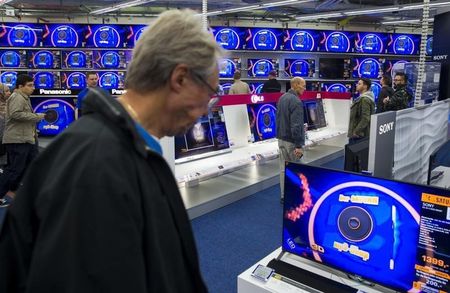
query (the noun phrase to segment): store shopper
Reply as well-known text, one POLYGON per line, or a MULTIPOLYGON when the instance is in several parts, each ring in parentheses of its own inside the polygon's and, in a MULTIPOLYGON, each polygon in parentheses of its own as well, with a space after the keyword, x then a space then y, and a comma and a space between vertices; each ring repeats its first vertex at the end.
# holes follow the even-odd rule
POLYGON ((405 74, 401 72, 397 72, 394 78, 394 93, 390 96, 386 97, 383 101, 385 110, 388 111, 396 111, 408 108, 408 104, 412 101, 412 97, 406 89, 407 79, 405 74))
POLYGON ((8 159, 8 163, 0 176, 0 198, 2 198, 2 203, 8 202, 9 198, 13 198, 16 191, 27 168, 38 153, 36 129, 36 123, 44 118, 44 114, 40 113, 34 113, 30 101, 30 96, 35 89, 33 79, 31 76, 24 74, 19 74, 16 80, 16 88, 13 94, 9 98, 6 103, 5 127, 2 140, 7 152, 8 159))
POLYGON ((356 86, 356 91, 360 94, 353 102, 350 111, 350 116, 349 127, 348 131, 349 143, 354 143, 364 138, 368 138, 370 133, 370 122, 371 116, 375 111, 374 95, 371 90, 371 83, 370 79, 364 78, 360 78, 356 86))
POLYGON ((99 81, 98 74, 95 72, 87 72, 86 75, 86 83, 87 87, 80 92, 77 97, 77 101, 76 105, 75 114, 76 119, 80 118, 82 115, 82 108, 84 99, 86 96, 90 88, 93 88, 98 87, 98 79, 99 81))
POLYGON ((279 81, 277 79, 277 73, 274 69, 273 71, 270 71, 268 77, 269 80, 265 82, 262 88, 261 93, 272 93, 281 92, 281 85, 279 81))
POLYGON ((303 93, 306 87, 306 83, 304 79, 299 77, 294 77, 290 82, 291 87, 288 92, 287 92, 281 96, 277 104, 276 122, 279 151, 280 183, 281 200, 283 203, 284 197, 284 185, 285 167, 286 161, 299 161, 303 157, 305 141, 305 137, 303 107, 300 97, 303 93))
POLYGON ((376 113, 381 113, 386 111, 385 106, 384 100, 385 98, 393 96, 394 92, 394 90, 391 86, 392 84, 392 80, 390 76, 388 75, 383 75, 382 79, 381 77, 380 83, 382 87, 377 98, 377 102, 376 113))
POLYGON ((133 51, 133 58, 128 67, 125 83, 127 92, 117 100, 98 88, 91 88, 84 101, 83 116, 48 146, 31 167, 15 200, 8 213, 0 238, 0 292, 78 292, 83 293, 106 292, 110 293, 187 292, 197 293, 207 291, 201 276, 195 244, 188 216, 171 169, 163 157, 159 141, 162 137, 182 134, 194 124, 201 115, 207 115, 210 99, 218 85, 218 63, 224 52, 204 27, 196 12, 189 10, 171 10, 163 13, 144 32, 133 51))
POLYGON ((6 107, 6 102, 9 97, 10 97, 11 93, 10 88, 6 84, 0 83, 0 165, 5 165, 6 163, 7 158, 6 153, 6 149, 1 140, 3 137, 4 129, 5 125, 6 107))
POLYGON ((236 70, 233 77, 234 81, 232 85, 229 90, 229 93, 227 93, 231 95, 238 94, 250 94, 251 92, 248 84, 247 83, 240 80, 241 78, 241 72, 236 70))

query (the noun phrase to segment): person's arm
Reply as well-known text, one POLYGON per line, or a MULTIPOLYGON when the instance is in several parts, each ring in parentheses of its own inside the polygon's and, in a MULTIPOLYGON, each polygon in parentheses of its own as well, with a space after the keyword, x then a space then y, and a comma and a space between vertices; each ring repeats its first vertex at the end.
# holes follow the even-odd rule
POLYGON ((370 103, 371 103, 370 99, 366 97, 362 97, 360 102, 361 104, 361 117, 352 134, 354 136, 360 137, 361 135, 360 134, 363 129, 367 128, 370 123, 370 118, 372 113, 370 103))
POLYGON ((43 119, 45 114, 41 113, 37 114, 32 112, 26 111, 25 112, 26 102, 22 97, 18 96, 12 96, 14 97, 10 98, 7 104, 9 116, 11 120, 22 121, 37 122, 43 119))
POLYGON ((247 94, 251 94, 251 91, 248 83, 246 83, 247 93, 247 94))

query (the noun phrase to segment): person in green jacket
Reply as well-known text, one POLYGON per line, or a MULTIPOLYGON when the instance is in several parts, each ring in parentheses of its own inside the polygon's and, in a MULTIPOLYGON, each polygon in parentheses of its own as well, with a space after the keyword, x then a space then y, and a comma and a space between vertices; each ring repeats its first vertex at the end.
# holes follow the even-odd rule
POLYGON ((354 143, 360 140, 369 136, 370 132, 370 116, 375 113, 374 93, 370 90, 371 86, 371 80, 366 78, 360 78, 356 86, 356 91, 360 94, 358 98, 355 99, 351 107, 350 112, 350 116, 349 127, 348 131, 349 143, 354 143))

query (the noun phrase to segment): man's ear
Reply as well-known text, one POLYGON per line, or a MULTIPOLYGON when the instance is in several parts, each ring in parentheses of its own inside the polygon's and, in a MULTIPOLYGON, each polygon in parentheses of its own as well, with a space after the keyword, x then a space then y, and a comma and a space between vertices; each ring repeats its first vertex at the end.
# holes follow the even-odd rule
POLYGON ((170 87, 172 90, 178 93, 184 90, 184 87, 187 81, 187 80, 189 73, 188 66, 185 64, 178 64, 174 69, 171 74, 169 79, 170 87))

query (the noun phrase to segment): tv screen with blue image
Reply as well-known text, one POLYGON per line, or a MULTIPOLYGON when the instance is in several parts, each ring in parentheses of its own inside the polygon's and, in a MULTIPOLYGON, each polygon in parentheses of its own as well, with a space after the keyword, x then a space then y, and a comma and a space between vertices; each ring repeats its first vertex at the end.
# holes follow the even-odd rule
POLYGON ((316 51, 318 50, 318 46, 320 42, 321 38, 320 31, 310 30, 287 29, 284 33, 284 37, 283 41, 284 45, 284 50, 301 51, 305 52, 316 51))
POLYGON ((353 65, 352 76, 355 78, 373 78, 371 79, 380 78, 383 74, 383 59, 371 58, 356 58, 354 59, 353 60, 353 65))
POLYGON ((241 69, 241 59, 239 58, 226 58, 228 59, 224 59, 219 62, 219 76, 223 78, 228 78, 233 77, 234 74, 236 70, 240 71, 241 69))
POLYGON ((12 89, 13 88, 15 88, 15 86, 17 78, 17 72, 13 71, 2 71, 0 75, 0 82, 6 85, 12 89))
POLYGON ((418 54, 420 47, 420 35, 406 34, 390 34, 388 38, 388 49, 387 53, 399 55, 414 55, 418 54))
POLYGON ((319 50, 325 52, 344 53, 349 52, 353 52, 354 36, 354 32, 334 31, 322 31, 321 39, 319 45, 319 50))
POLYGON ((355 36, 355 52, 361 53, 376 54, 382 54, 387 51, 388 35, 383 33, 358 32, 355 36))
POLYGON ((276 103, 261 103, 259 104, 248 104, 247 107, 250 128, 253 142, 263 141, 269 139, 276 137, 276 111, 277 113, 276 103))
POLYGON ((313 59, 285 59, 285 72, 289 74, 289 76, 293 77, 297 76, 302 77, 313 77, 315 72, 315 60, 313 59))
POLYGON ((393 80, 397 72, 403 72, 404 74, 404 68, 405 64, 410 62, 411 61, 401 60, 391 60, 387 59, 384 64, 383 69, 385 74, 390 74, 393 80))
POLYGON ((118 50, 99 51, 95 50, 94 53, 94 57, 93 62, 94 68, 99 69, 122 69, 126 68, 127 62, 127 58, 126 56, 128 51, 118 50))
POLYGON ((74 24, 45 24, 43 32, 43 41, 44 47, 66 48, 83 47, 83 37, 85 33, 86 25, 74 24))
POLYGON ((449 279, 440 277, 449 274, 450 248, 448 244, 448 231, 450 224, 448 209, 450 198, 449 190, 378 178, 294 163, 286 163, 283 217, 282 250, 337 269, 355 277, 403 292, 446 292, 449 287, 449 279))
POLYGON ((117 48, 126 46, 125 42, 126 38, 126 26, 116 25, 87 25, 87 26, 84 38, 87 47, 104 48, 117 48))
POLYGON ((25 50, 0 50, 0 63, 1 67, 6 68, 26 68, 28 63, 27 56, 27 51, 25 50))
POLYGON ((309 99, 311 100, 306 100, 302 101, 304 110, 304 121, 308 126, 308 130, 312 130, 321 128, 326 127, 326 121, 323 103, 322 99, 309 99))
POLYGON ((224 95, 228 95, 229 94, 229 90, 232 85, 232 83, 230 82, 224 82, 220 83, 220 84, 222 88, 223 92, 224 95))
POLYGON ((245 43, 246 29, 239 27, 211 27, 211 30, 217 43, 221 45, 224 49, 229 50, 236 50, 243 49, 245 43))
POLYGON ((371 87, 371 91, 373 92, 375 99, 375 105, 377 105, 378 97, 381 91, 382 87, 380 83, 375 81, 372 81, 371 87))
POLYGON ((351 83, 339 83, 327 82, 321 84, 321 88, 323 91, 330 92, 347 93, 351 93, 352 91, 352 87, 353 87, 351 83))
POLYGON ((36 47, 41 46, 43 30, 42 26, 38 24, 16 23, 2 23, 0 30, 0 47, 36 47))
POLYGON ((127 47, 132 48, 134 48, 137 42, 145 30, 145 29, 149 27, 146 25, 130 25, 126 27, 127 32, 126 33, 126 41, 127 47))
POLYGON ((426 44, 426 55, 427 55, 431 56, 433 51, 433 36, 429 36, 427 39, 426 44))
POLYGON ((48 98, 50 97, 42 98, 34 98, 30 99, 35 113, 45 113, 45 118, 37 123, 37 128, 39 136, 54 136, 60 133, 70 125, 75 119, 75 107, 72 98, 48 98))
POLYGON ((267 77, 269 74, 269 72, 275 70, 278 76, 279 64, 279 60, 277 59, 248 59, 247 67, 248 69, 248 75, 252 77, 267 77))
POLYGON ((29 60, 28 62, 29 68, 38 69, 61 69, 61 51, 51 50, 29 50, 29 60))
POLYGON ((87 50, 79 51, 80 50, 67 51, 63 50, 62 53, 62 68, 86 69, 92 69, 93 67, 93 51, 85 51, 87 50))
POLYGON ((252 94, 260 94, 262 90, 264 83, 260 82, 253 82, 249 83, 250 90, 252 94))
POLYGON ((61 84, 64 89, 81 90, 82 90, 87 87, 86 82, 86 77, 85 73, 81 72, 61 72, 61 84))
POLYGON ((280 29, 262 28, 248 28, 246 31, 245 44, 244 49, 251 50, 266 51, 275 50, 279 50, 283 49, 283 43, 284 31, 280 29))
POLYGON ((34 85, 36 89, 60 89, 61 87, 61 80, 60 73, 59 71, 56 71, 52 72, 39 72, 33 73, 34 85))
POLYGON ((121 71, 109 71, 107 72, 99 72, 99 86, 105 89, 123 89, 124 87, 125 76, 125 72, 121 71))

